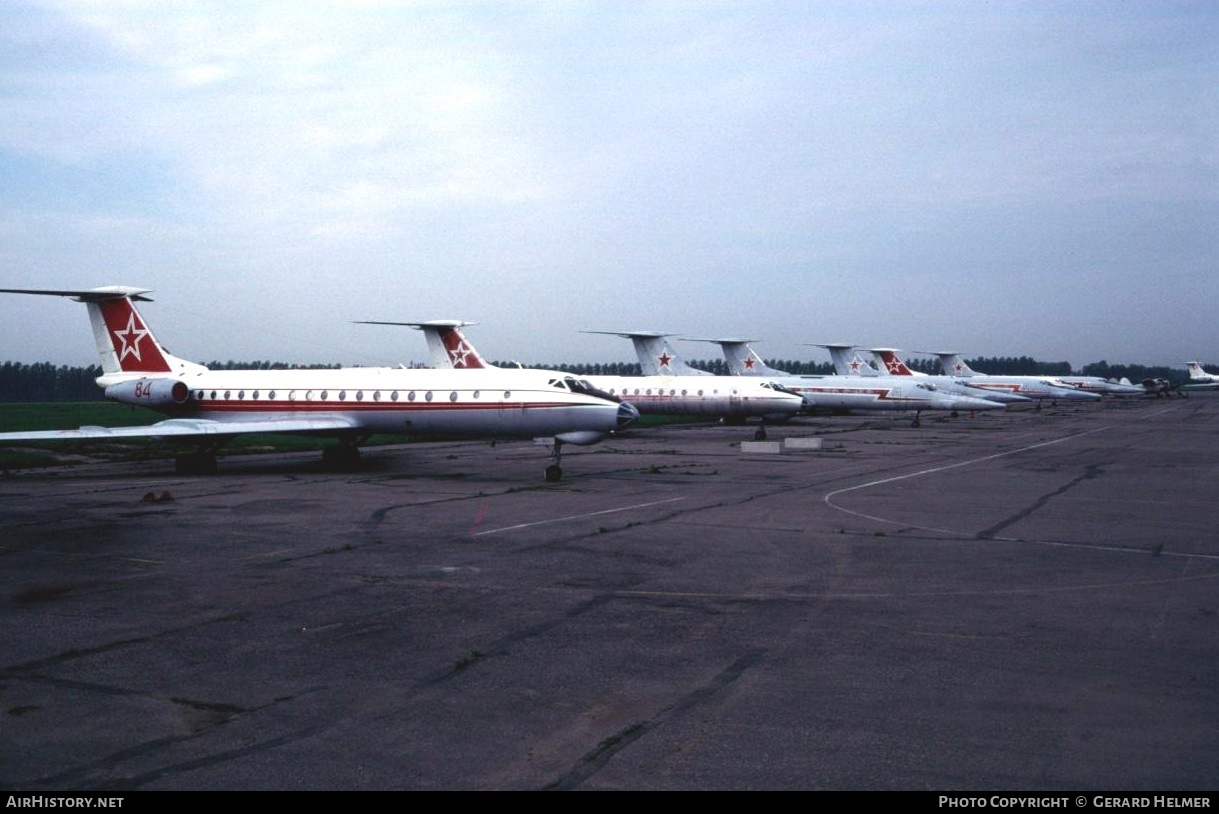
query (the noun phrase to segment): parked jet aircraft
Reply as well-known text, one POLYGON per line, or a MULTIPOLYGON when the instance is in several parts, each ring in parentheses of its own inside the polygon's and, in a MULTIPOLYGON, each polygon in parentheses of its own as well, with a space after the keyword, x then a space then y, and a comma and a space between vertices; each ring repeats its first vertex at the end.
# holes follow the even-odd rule
MULTIPOLYGON (((575 376, 558 372, 551 375, 576 382, 606 396, 628 402, 644 414, 699 415, 737 420, 753 417, 762 418, 763 424, 754 437, 765 438, 765 422, 785 420, 798 412, 803 403, 800 397, 766 381, 744 381, 730 377, 716 376, 705 372, 700 376, 672 375, 621 376, 603 375, 575 376)), ((460 330, 466 323, 450 320, 436 320, 422 323, 373 323, 404 325, 422 330, 427 338, 434 365, 439 368, 456 367, 459 356, 462 367, 472 369, 496 369, 478 353, 460 330)), ((680 369, 685 363, 673 357, 674 368, 680 369)))
MULTIPOLYGON (((919 426, 921 410, 966 411, 1002 408, 1002 404, 983 398, 941 393, 934 384, 897 380, 893 377, 857 378, 842 376, 777 376, 778 372, 761 364, 770 372, 766 374, 774 383, 800 395, 804 399, 806 411, 880 411, 903 410, 914 411, 913 427, 919 426)), ((720 344, 734 376, 754 375, 742 360, 755 358, 754 370, 761 361, 743 339, 713 339, 705 340, 720 344)))
POLYGON ((931 352, 940 359, 941 368, 945 375, 952 376, 962 380, 969 386, 990 392, 1005 392, 1014 393, 1040 401, 1051 400, 1095 401, 1101 397, 1097 394, 1086 392, 1057 382, 1056 377, 1046 376, 1009 376, 981 374, 969 368, 958 352, 931 352))
POLYGON ((553 463, 547 470, 547 480, 559 479, 562 443, 590 444, 633 422, 639 414, 633 407, 608 400, 546 372, 522 370, 490 370, 471 375, 445 371, 396 368, 350 368, 323 370, 215 370, 172 356, 156 339, 133 303, 148 301, 146 289, 117 286, 87 290, 63 291, 0 289, 4 292, 68 297, 86 304, 104 372, 97 380, 109 399, 154 410, 171 417, 152 426, 119 428, 85 427, 76 430, 1 433, 0 443, 34 440, 148 438, 185 442, 197 449, 176 459, 179 472, 202 473, 215 471, 217 448, 235 436, 250 433, 291 433, 336 437, 339 444, 324 450, 325 461, 347 466, 359 459, 358 445, 374 433, 499 438, 553 436, 553 463))
POLYGON ((913 370, 897 355, 899 351, 893 348, 872 348, 871 352, 881 368, 887 371, 889 375, 901 377, 906 376, 934 383, 942 390, 959 395, 970 395, 984 398, 1004 404, 1029 403, 1033 400, 1027 396, 1000 390, 988 390, 982 391, 969 385, 969 379, 949 376, 934 376, 913 370))
POLYGON ((1196 360, 1186 363, 1190 376, 1189 382, 1182 385, 1180 389, 1186 391, 1199 391, 1219 389, 1219 375, 1207 373, 1196 360))
MULTIPOLYGON (((987 392, 983 394, 971 389, 949 377, 941 376, 930 377, 923 373, 911 371, 900 359, 884 375, 859 355, 856 346, 843 343, 810 343, 814 346, 829 350, 837 376, 876 379, 868 384, 875 385, 892 376, 912 376, 934 385, 936 390, 942 393, 973 398, 983 398, 1003 404, 1031 401, 1025 397, 1012 394, 987 392)), ((711 341, 721 346, 730 370, 735 375, 754 375, 789 376, 793 374, 770 368, 747 343, 752 340, 728 339, 694 341, 711 341)), ((898 378, 896 384, 900 386, 910 384, 898 378)), ((872 353, 877 354, 880 349, 874 349, 872 353)), ((823 377, 803 377, 808 378, 827 378, 823 377)))
POLYGON ((1076 389, 1104 396, 1122 396, 1143 395, 1147 392, 1143 386, 1133 384, 1126 379, 1118 380, 1092 376, 1084 376, 1066 375, 1053 377, 1055 380, 1076 389))

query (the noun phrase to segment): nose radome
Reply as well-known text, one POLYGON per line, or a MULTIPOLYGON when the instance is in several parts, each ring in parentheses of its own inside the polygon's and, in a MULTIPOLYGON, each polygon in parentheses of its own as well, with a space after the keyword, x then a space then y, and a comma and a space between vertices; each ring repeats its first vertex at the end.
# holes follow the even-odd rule
POLYGON ((624 428, 632 424, 639 418, 640 414, 638 410, 630 403, 623 402, 619 404, 617 412, 617 425, 619 429, 624 428))

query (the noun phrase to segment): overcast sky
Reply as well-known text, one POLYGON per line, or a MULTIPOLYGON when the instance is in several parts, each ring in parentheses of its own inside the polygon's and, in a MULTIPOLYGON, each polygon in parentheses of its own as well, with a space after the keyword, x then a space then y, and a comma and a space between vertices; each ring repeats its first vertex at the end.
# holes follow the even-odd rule
MULTIPOLYGON (((470 338, 490 357, 543 363, 633 359, 626 340, 579 333, 585 329, 641 329, 754 338, 763 357, 829 361, 811 342, 841 341, 987 355, 1029 355, 1048 361, 1170 364, 1219 358, 1219 4, 1212 2, 978 2, 623 2, 161 2, 5 0, 0 6, 0 287, 76 288, 125 283, 157 290, 143 312, 163 343, 185 358, 376 364, 428 359, 422 334, 351 321, 467 318, 470 338)), ((97 360, 83 307, 68 301, 0 295, 0 359, 82 364, 97 360)), ((714 356, 712 345, 677 343, 689 359, 714 356)))

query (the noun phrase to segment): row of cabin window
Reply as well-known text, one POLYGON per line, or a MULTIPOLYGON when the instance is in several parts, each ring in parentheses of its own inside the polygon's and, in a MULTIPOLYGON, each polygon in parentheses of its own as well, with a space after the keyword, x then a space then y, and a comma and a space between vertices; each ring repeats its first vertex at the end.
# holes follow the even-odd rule
MULTIPOLYGON (((232 400, 232 390, 225 390, 222 395, 214 390, 209 393, 201 390, 195 392, 195 399, 199 401, 208 400, 232 400)), ((622 396, 641 395, 640 389, 635 387, 633 395, 627 387, 622 390, 622 396)), ((372 391, 372 401, 382 401, 382 391, 372 391)), ((399 401, 399 391, 391 391, 389 399, 394 402, 399 401)), ((320 394, 320 401, 328 401, 329 391, 324 389, 320 394)), ((407 401, 416 401, 416 391, 408 391, 407 401)), ((364 398, 364 391, 356 391, 355 400, 361 402, 364 398)), ((347 399, 347 391, 339 391, 338 400, 342 401, 347 399)), ((433 392, 427 391, 423 398, 429 402, 433 400, 433 392)), ((276 400, 276 390, 268 391, 268 400, 276 400)), ((449 394, 450 401, 458 401, 458 393, 454 391, 449 394)), ((245 399, 245 390, 240 390, 235 397, 239 400, 245 399)), ((261 392, 256 390, 251 393, 251 399, 258 400, 261 392)), ((313 391, 306 391, 305 401, 312 400, 313 391)), ((295 401, 295 391, 290 391, 288 401, 295 401)), ((649 396, 654 393, 650 387, 641 393, 649 396)), ((480 391, 473 391, 473 398, 480 399, 480 391)), ((511 391, 505 391, 503 397, 508 400, 511 396, 511 391)), ((665 396, 664 389, 657 389, 656 395, 665 396)), ((667 395, 676 396, 678 391, 671 389, 667 395)), ((608 392, 612 395, 617 395, 616 389, 611 388, 608 392)), ((699 397, 704 396, 704 389, 696 391, 699 397)), ((684 388, 680 395, 685 396, 690 395, 684 388)), ((718 395, 718 390, 714 390, 712 395, 718 395)))
MULTIPOLYGON (((232 390, 225 390, 222 394, 214 390, 208 392, 200 390, 194 393, 195 400, 199 401, 210 400, 232 400, 232 390)), ((382 400, 382 391, 372 391, 372 400, 378 402, 382 400)), ((399 401, 399 391, 391 391, 389 397, 390 402, 395 402, 399 401)), ((324 401, 329 399, 329 390, 321 390, 319 400, 324 401)), ((416 391, 409 391, 406 396, 407 401, 412 402, 416 400, 416 391)), ((304 401, 312 401, 314 391, 309 390, 305 392, 304 401)), ((433 391, 426 391, 423 397, 425 401, 433 401, 433 391)), ((347 391, 338 391, 338 401, 344 401, 347 397, 347 391)), ((454 402, 458 400, 458 394, 455 390, 449 393, 449 400, 454 402)), ((246 395, 244 389, 236 392, 237 400, 244 400, 246 395)), ((355 400, 361 402, 364 398, 364 391, 356 391, 355 400)), ((276 390, 268 391, 267 398, 272 401, 276 399, 276 390)), ((296 401, 296 391, 289 391, 288 401, 296 401)), ((261 392, 256 390, 251 393, 252 400, 258 400, 261 392)), ((503 399, 511 399, 511 391, 504 391, 503 399)), ((474 399, 480 398, 481 392, 476 390, 472 394, 474 399)))
MULTIPOLYGON (((629 388, 623 388, 620 394, 624 397, 632 395, 641 395, 641 389, 635 388, 632 394, 629 388)), ((650 387, 642 391, 642 395, 653 395, 653 391, 650 387)), ((678 395, 676 389, 670 389, 667 395, 674 396, 678 395)), ((665 395, 664 389, 657 389, 655 394, 661 396, 665 395)), ((611 387, 608 391, 611 395, 618 395, 617 390, 611 387)), ((701 397, 704 396, 704 390, 697 390, 697 396, 701 397)), ((683 389, 680 395, 685 396, 689 395, 688 391, 683 389)), ((713 390, 712 395, 718 395, 718 390, 713 390)))

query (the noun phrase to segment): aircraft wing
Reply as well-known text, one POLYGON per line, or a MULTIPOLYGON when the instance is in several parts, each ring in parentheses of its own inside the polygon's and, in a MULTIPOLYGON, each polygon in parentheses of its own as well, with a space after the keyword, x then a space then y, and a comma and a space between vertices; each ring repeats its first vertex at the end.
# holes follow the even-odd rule
POLYGON ((0 433, 0 444, 14 442, 99 439, 148 438, 170 440, 180 438, 228 437, 256 433, 302 433, 347 430, 357 428, 353 420, 340 416, 320 416, 311 418, 273 419, 225 422, 197 419, 170 419, 146 426, 118 427, 84 426, 77 429, 0 433))
POLYGON ((1215 382, 1201 382, 1189 383, 1181 385, 1179 389, 1183 391, 1200 391, 1219 390, 1219 381, 1215 382))

